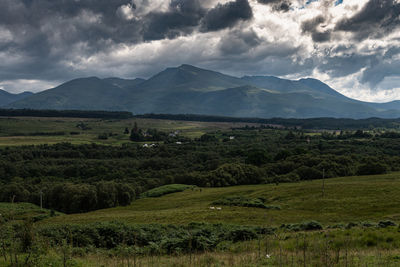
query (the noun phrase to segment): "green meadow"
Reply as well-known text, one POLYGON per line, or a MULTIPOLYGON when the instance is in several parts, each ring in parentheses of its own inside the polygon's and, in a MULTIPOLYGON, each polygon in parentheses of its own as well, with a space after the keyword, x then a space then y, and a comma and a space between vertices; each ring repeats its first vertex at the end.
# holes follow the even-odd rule
POLYGON ((233 127, 243 127, 246 125, 255 125, 257 124, 245 123, 203 122, 193 122, 136 118, 132 119, 116 120, 73 118, 13 117, 0 117, 0 146, 30 145, 49 144, 54 144, 62 142, 68 142, 74 144, 82 144, 95 143, 109 145, 119 145, 130 142, 129 135, 124 134, 125 127, 131 130, 135 122, 143 129, 154 128, 161 131, 168 132, 180 131, 180 135, 191 138, 197 138, 209 131, 223 130, 227 130, 233 127), (113 134, 106 140, 101 140, 97 137, 102 133, 113 134), (83 130, 77 126, 82 123, 88 128, 83 130))
POLYGON ((192 222, 223 223, 264 226, 269 225, 277 226, 284 224, 315 220, 327 226, 343 223, 388 220, 400 221, 400 200, 399 196, 400 180, 400 172, 382 175, 338 178, 291 183, 239 186, 219 188, 201 188, 188 189, 183 192, 174 193, 158 197, 141 198, 133 202, 130 206, 100 210, 88 213, 65 215, 41 221, 42 224, 86 223, 117 220, 128 223, 138 224, 149 223, 172 224, 187 224, 192 222), (254 198, 262 198, 266 200, 266 204, 280 206, 280 210, 230 206, 221 206, 221 210, 211 210, 212 203, 224 196, 244 196, 254 198), (324 196, 321 194, 324 182, 324 196))
MULTIPOLYGON (((80 214, 62 215, 44 218, 36 223, 33 229, 62 229, 67 225, 78 227, 78 237, 85 239, 82 235, 100 222, 132 226, 158 229, 158 225, 189 225, 193 222, 203 222, 205 227, 213 225, 256 225, 276 229, 273 234, 261 234, 251 240, 238 242, 226 241, 220 243, 211 251, 198 251, 189 249, 186 253, 177 251, 171 254, 122 245, 109 249, 71 246, 66 243, 58 247, 48 246, 45 240, 35 238, 46 254, 17 254, 20 261, 28 258, 36 260, 40 264, 31 266, 109 266, 113 267, 134 266, 326 266, 400 266, 400 230, 395 224, 400 218, 398 192, 400 184, 400 172, 383 175, 325 179, 324 187, 325 191, 322 196, 322 180, 294 183, 267 185, 240 186, 221 188, 189 188, 184 191, 153 197, 144 196, 126 207, 121 207, 80 214), (210 210, 211 202, 232 195, 264 199, 267 204, 279 205, 282 210, 269 210, 256 208, 221 206, 221 210, 210 210), (309 231, 294 230, 293 225, 307 221, 320 222, 323 228, 309 231)), ((10 204, 0 203, 0 211, 4 213, 11 210, 23 218, 30 218, 50 212, 28 203, 10 204)), ((9 265, 10 257, 0 258, 0 266, 24 266, 22 265, 9 265)), ((196 244, 189 240, 184 247, 188 248, 196 244)), ((169 191, 164 187, 153 191, 169 191)), ((173 188, 184 188, 175 184, 173 188)), ((108 235, 116 235, 111 231, 108 235)), ((89 230, 89 236, 94 234, 89 230)))

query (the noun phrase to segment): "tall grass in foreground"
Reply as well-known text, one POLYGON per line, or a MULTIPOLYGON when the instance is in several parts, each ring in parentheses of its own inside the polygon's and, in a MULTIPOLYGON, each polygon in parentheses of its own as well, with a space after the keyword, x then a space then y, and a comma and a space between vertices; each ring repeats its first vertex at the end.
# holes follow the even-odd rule
POLYGON ((67 240, 57 246, 52 246, 47 240, 36 240, 34 248, 30 253, 1 255, 0 266, 80 266, 84 267, 99 266, 121 267, 144 266, 292 266, 400 266, 400 235, 398 227, 390 226, 386 228, 366 227, 356 227, 349 229, 331 229, 307 232, 293 232, 285 230, 281 230, 269 235, 259 235, 256 239, 249 241, 235 242, 229 241, 220 243, 213 251, 198 252, 191 249, 192 244, 188 243, 186 253, 179 250, 166 254, 162 251, 145 251, 140 247, 121 244, 112 249, 102 249, 91 247, 73 247, 67 240), (10 257, 14 257, 11 264, 10 257), (18 258, 18 263, 14 260, 18 258))

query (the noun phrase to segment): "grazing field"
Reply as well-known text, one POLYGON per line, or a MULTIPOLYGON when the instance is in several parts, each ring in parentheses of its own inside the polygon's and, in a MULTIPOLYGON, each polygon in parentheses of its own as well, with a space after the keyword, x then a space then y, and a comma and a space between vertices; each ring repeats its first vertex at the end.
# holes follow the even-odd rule
POLYGON ((86 119, 80 118, 71 118, 15 117, 0 117, 0 146, 30 145, 47 144, 54 144, 62 142, 69 142, 73 144, 83 144, 94 143, 112 145, 119 145, 129 142, 129 135, 123 133, 125 128, 132 129, 135 122, 142 128, 153 128, 162 131, 168 132, 179 131, 182 136, 193 138, 199 137, 208 131, 225 130, 236 127, 243 127, 246 125, 259 125, 250 123, 208 122, 175 121, 152 119, 143 119, 141 118, 118 120, 86 119), (113 134, 106 140, 101 140, 97 137, 102 133, 113 134), (86 125, 83 129, 79 125, 86 125))
POLYGON ((63 213, 53 211, 46 209, 42 209, 34 204, 28 203, 8 203, 0 202, 0 221, 4 220, 7 221, 14 221, 12 222, 20 221, 28 219, 32 219, 34 221, 39 221, 47 218, 61 215, 63 213))
MULTIPOLYGON (((399 202, 397 191, 400 185, 400 173, 393 173, 384 175, 338 178, 325 180, 325 193, 322 197, 322 180, 306 182, 271 185, 240 186, 223 188, 189 188, 182 192, 172 193, 158 197, 142 198, 135 201, 128 207, 103 210, 83 214, 63 215, 39 221, 28 231, 41 233, 41 238, 36 237, 34 242, 39 250, 33 250, 28 254, 17 254, 17 258, 22 262, 27 259, 31 266, 119 266, 266 266, 400 266, 400 232, 396 222, 400 221, 399 202), (210 209, 210 203, 223 197, 232 195, 261 199, 267 204, 280 205, 281 210, 240 207, 219 206, 221 210, 210 209), (250 226, 241 228, 240 224, 261 226, 258 231, 250 226), (87 242, 100 242, 100 247, 95 248, 87 242), (49 242, 56 242, 56 245, 49 246, 49 242), (215 241, 223 236, 226 240, 215 241), (94 241, 104 237, 105 241, 94 241), (147 238, 155 242, 143 241, 147 238), (46 241, 45 236, 49 237, 51 241, 46 241), (203 245, 210 247, 204 250, 203 245)), ((1 212, 17 206, 18 210, 38 212, 38 207, 25 204, 7 204, 1 203, 0 208, 1 212)), ((12 260, 6 252, 4 257, 0 258, 0 266, 14 266, 9 264, 12 260)), ((13 256, 12 246, 3 250, 13 256)))
POLYGON ((269 225, 278 226, 285 223, 298 223, 304 221, 315 220, 326 226, 344 223, 370 221, 376 222, 387 219, 396 221, 400 221, 400 199, 397 194, 400 187, 400 172, 382 175, 325 179, 325 193, 322 197, 322 180, 318 180, 295 183, 239 186, 220 188, 189 189, 183 192, 170 194, 157 198, 145 198, 134 201, 130 206, 113 208, 80 214, 65 215, 45 220, 40 223, 45 224, 82 223, 117 220, 128 223, 135 223, 187 224, 191 222, 223 223, 264 226, 269 225), (281 210, 230 206, 220 206, 222 210, 211 210, 212 203, 222 197, 234 195, 265 199, 266 205, 280 206, 281 210))

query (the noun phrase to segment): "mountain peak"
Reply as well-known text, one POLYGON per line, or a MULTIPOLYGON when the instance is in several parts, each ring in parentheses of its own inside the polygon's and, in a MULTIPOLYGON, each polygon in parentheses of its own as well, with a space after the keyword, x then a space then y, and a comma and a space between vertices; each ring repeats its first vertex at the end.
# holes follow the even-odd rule
POLYGON ((199 70, 201 69, 192 65, 187 64, 183 64, 179 66, 178 69, 185 70, 199 70))

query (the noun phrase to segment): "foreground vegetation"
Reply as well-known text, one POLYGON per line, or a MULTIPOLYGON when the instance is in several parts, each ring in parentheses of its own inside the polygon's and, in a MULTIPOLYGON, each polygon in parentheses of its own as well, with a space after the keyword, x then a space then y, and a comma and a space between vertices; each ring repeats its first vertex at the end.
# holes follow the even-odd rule
POLYGON ((241 227, 228 225, 190 224, 186 226, 138 225, 129 225, 118 223, 100 223, 84 225, 34 226, 28 220, 22 224, 14 225, 11 231, 6 231, 10 228, 1 227, 0 235, 1 253, 0 266, 199 266, 367 266, 397 266, 400 262, 400 230, 392 221, 383 221, 377 224, 368 222, 358 225, 351 224, 323 227, 316 222, 312 222, 299 224, 300 228, 289 228, 285 225, 279 228, 241 227))
POLYGON ((0 202, 0 266, 296 266, 398 266, 400 262, 400 220, 398 190, 400 186, 400 135, 395 126, 391 129, 336 131, 289 129, 276 125, 172 121, 140 118, 103 120, 82 118, 2 118, 0 124, 0 202))

